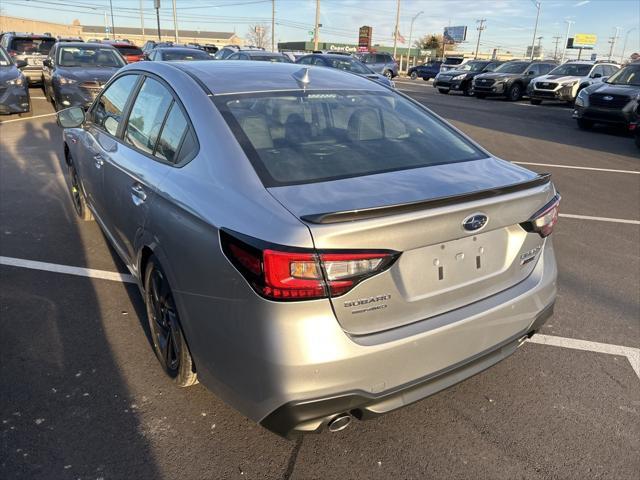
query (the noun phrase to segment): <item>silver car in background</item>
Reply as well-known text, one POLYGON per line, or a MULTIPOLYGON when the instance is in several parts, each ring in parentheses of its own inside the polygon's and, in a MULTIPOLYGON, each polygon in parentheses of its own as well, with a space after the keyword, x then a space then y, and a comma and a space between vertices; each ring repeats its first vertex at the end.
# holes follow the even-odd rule
POLYGON ((95 218, 136 279, 145 298, 153 347, 164 371, 183 387, 199 381, 241 412, 279 435, 345 428, 353 418, 367 419, 415 402, 479 372, 508 356, 551 315, 556 294, 556 264, 550 235, 558 217, 559 197, 548 175, 540 175, 494 157, 415 101, 375 82, 335 69, 270 62, 140 62, 121 69, 86 113, 76 107, 59 113, 75 209, 84 220, 95 218))

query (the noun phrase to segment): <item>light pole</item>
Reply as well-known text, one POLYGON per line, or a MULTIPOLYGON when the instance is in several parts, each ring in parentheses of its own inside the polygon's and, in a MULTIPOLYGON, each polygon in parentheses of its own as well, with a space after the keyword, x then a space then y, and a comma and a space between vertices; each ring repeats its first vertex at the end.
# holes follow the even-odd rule
POLYGON ((271 33, 271 51, 273 52, 277 51, 275 49, 275 0, 272 0, 272 12, 271 33))
POLYGON ((110 5, 111 21, 112 39, 115 39, 115 29, 114 20, 113 7, 112 0, 109 1, 110 5))
POLYGON ((610 42, 611 45, 608 59, 611 60, 613 56, 613 53, 618 36, 619 35, 620 27, 615 27, 615 33, 613 37, 611 37, 610 42))
POLYGON ((159 41, 161 41, 161 30, 160 23, 159 10, 161 6, 160 4, 160 0, 154 0, 154 7, 156 11, 157 29, 158 42, 159 41))
POLYGON ((144 17, 143 6, 143 2, 144 1, 140 0, 139 5, 140 3, 140 13, 141 27, 141 31, 142 41, 144 44, 145 40, 145 36, 144 17))
POLYGON ((621 62, 624 62, 624 56, 626 48, 629 35, 631 32, 638 29, 638 27, 634 27, 630 29, 629 29, 626 34, 625 36, 625 40, 623 44, 622 54, 621 55, 621 62))
POLYGON ((177 20, 176 0, 173 0, 173 13, 174 29, 175 43, 179 43, 178 23, 177 20))
POLYGON ((397 0, 396 23, 395 21, 394 39, 393 56, 394 60, 396 58, 397 48, 397 41, 399 24, 400 10, 400 0, 397 0))
POLYGON ((576 22, 569 20, 564 20, 567 24, 567 28, 562 52, 561 63, 565 62, 564 61, 565 56, 566 52, 568 39, 571 26, 571 25, 576 22))
POLYGON ((532 62, 534 55, 534 51, 535 43, 537 32, 539 18, 541 3, 542 2, 538 1, 531 0, 537 8, 537 12, 534 30, 533 37, 531 45, 531 54, 530 59, 532 62))
POLYGON ((425 12, 421 11, 412 17, 412 18, 410 26, 409 39, 409 45, 407 59, 407 70, 409 67, 410 57, 412 45, 411 43, 412 41, 412 33, 414 22, 417 18, 419 16, 425 12))
POLYGON ((479 24, 477 28, 478 32, 477 42, 474 57, 474 59, 477 59, 478 55, 480 40, 482 32, 486 27, 484 27, 484 23, 486 22, 486 19, 482 19, 475 21, 479 24))

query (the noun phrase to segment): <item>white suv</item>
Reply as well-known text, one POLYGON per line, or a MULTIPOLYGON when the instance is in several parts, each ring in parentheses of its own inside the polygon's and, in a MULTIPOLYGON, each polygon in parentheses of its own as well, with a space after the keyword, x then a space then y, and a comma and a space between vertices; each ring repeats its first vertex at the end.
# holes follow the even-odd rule
POLYGON ((620 66, 616 64, 591 61, 569 61, 559 66, 547 74, 536 78, 529 83, 528 92, 531 104, 538 105, 544 100, 563 101, 573 103, 578 93, 582 88, 601 81, 619 70, 620 66))

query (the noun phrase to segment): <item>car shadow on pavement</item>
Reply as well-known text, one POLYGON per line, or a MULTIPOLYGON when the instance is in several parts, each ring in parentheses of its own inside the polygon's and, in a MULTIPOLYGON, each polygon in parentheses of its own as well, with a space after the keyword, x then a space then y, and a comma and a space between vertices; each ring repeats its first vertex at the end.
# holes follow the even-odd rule
MULTIPOLYGON (((142 435, 136 412, 131 407, 130 390, 119 369, 103 324, 105 308, 95 289, 110 282, 41 271, 2 266, 0 270, 0 381, 0 459, 0 477, 33 479, 94 478, 160 478, 149 443, 142 435)), ((1 255, 18 258, 31 251, 35 260, 54 258, 58 249, 73 251, 74 266, 85 266, 86 256, 81 231, 84 227, 77 219, 60 173, 59 154, 51 146, 52 140, 46 131, 30 121, 2 127, 0 150, 0 215, 1 255)), ((59 129, 52 141, 60 141, 59 129)))

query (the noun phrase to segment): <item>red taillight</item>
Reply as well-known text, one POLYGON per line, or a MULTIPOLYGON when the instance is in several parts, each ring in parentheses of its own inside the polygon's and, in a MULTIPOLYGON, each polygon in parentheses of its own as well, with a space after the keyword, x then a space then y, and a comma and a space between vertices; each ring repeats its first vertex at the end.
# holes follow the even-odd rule
POLYGON ((362 280, 385 270, 397 259, 398 253, 385 251, 373 252, 316 252, 311 250, 270 247, 263 249, 242 241, 222 230, 220 234, 222 248, 227 257, 260 295, 273 300, 302 300, 324 298, 342 295, 351 289, 362 280))
POLYGON ((556 194, 549 203, 548 203, 540 210, 534 214, 530 220, 522 224, 525 230, 538 233, 542 238, 549 236, 552 232, 558 220, 559 206, 561 199, 560 195, 556 194))
POLYGON ((9 55, 13 57, 17 56, 17 51, 13 50, 8 50, 9 55))

